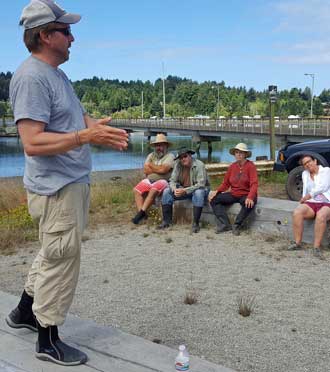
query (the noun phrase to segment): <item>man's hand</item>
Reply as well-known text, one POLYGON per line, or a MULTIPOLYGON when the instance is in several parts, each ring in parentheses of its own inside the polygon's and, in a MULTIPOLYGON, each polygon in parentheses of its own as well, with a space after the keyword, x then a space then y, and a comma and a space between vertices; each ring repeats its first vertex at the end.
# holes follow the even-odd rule
POLYGON ((104 119, 100 119, 96 121, 95 125, 86 129, 79 131, 79 138, 82 144, 89 143, 98 145, 102 145, 109 146, 115 149, 120 150, 125 150, 128 145, 128 135, 125 130, 112 127, 106 125, 109 121, 109 117, 104 119))
POLYGON ((210 203, 216 195, 217 193, 217 191, 210 191, 209 196, 208 194, 208 199, 210 203))
POLYGON ((306 195, 300 199, 299 203, 301 203, 301 204, 310 199, 311 199, 311 195, 309 194, 306 195))
POLYGON ((183 188, 177 188, 176 190, 175 188, 174 194, 176 197, 180 197, 185 195, 186 194, 186 190, 183 188))
POLYGON ((245 206, 248 208, 253 208, 254 204, 254 201, 252 199, 246 198, 245 202, 245 206))
POLYGON ((96 125, 105 125, 109 124, 112 119, 110 116, 105 118, 100 119, 96 119, 90 116, 86 113, 84 116, 84 120, 87 128, 92 128, 96 125))
POLYGON ((153 174, 153 171, 151 167, 151 163, 145 163, 144 166, 144 173, 147 175, 151 174, 152 172, 153 174))

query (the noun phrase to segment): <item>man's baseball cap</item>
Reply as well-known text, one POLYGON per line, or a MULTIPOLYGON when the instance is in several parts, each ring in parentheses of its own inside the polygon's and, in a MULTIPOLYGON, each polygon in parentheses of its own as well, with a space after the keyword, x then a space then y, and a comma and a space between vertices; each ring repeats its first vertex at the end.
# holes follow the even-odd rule
POLYGON ((55 22, 67 24, 74 24, 80 21, 81 17, 79 14, 68 13, 52 0, 31 0, 30 4, 29 4, 23 9, 20 21, 20 25, 24 27, 25 30, 34 28, 40 26, 44 25, 51 22, 55 22))

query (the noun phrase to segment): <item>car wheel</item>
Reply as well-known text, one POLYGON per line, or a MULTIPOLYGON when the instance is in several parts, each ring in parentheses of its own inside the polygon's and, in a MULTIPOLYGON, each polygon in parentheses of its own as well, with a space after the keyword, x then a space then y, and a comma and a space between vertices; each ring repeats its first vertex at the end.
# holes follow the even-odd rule
POLYGON ((304 170, 303 166, 298 166, 289 172, 286 184, 286 191, 290 199, 294 201, 298 201, 301 199, 303 190, 302 175, 303 170, 304 170))

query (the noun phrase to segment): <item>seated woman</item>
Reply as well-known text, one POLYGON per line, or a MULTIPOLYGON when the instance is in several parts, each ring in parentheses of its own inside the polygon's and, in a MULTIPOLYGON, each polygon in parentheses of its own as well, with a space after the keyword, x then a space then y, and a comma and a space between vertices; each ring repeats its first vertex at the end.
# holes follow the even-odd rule
POLYGON ((315 219, 314 232, 314 247, 312 251, 313 255, 319 258, 323 259, 323 255, 320 249, 321 243, 326 227, 327 221, 330 220, 330 168, 321 166, 317 164, 317 160, 312 155, 304 155, 299 159, 304 168, 302 175, 303 187, 303 192, 300 204, 293 212, 293 231, 295 243, 288 247, 288 250, 298 250, 302 249, 301 245, 305 219, 315 219))
POLYGON ((236 161, 230 165, 225 175, 224 180, 216 191, 211 191, 209 195, 209 201, 215 215, 217 224, 216 229, 216 233, 221 233, 226 231, 233 230, 233 235, 239 235, 241 227, 244 221, 253 209, 257 202, 258 178, 255 164, 246 159, 251 156, 251 151, 248 150, 247 145, 243 143, 239 143, 235 147, 230 149, 230 154, 234 155, 236 161), (224 206, 233 204, 234 203, 241 203, 241 209, 238 215, 237 214, 233 227, 231 225, 224 206), (225 193, 229 189, 231 190, 225 193))

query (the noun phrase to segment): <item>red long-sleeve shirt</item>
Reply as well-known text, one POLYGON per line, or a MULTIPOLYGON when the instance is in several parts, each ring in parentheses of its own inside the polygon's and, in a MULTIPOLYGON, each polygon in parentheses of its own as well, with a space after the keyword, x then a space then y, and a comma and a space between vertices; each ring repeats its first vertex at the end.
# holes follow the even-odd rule
POLYGON ((247 160, 241 168, 238 163, 239 162, 232 163, 229 167, 225 175, 224 180, 220 186, 218 187, 217 192, 224 192, 230 189, 231 194, 236 197, 239 197, 247 195, 248 198, 253 200, 257 197, 258 185, 258 178, 256 166, 253 162, 247 160))

